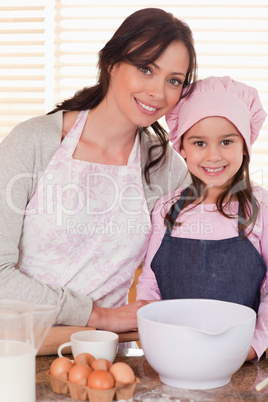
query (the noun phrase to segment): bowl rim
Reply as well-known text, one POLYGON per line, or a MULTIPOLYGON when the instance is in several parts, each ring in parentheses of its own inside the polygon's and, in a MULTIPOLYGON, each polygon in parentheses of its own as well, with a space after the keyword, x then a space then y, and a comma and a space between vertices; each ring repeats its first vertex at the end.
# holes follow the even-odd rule
POLYGON ((182 301, 193 301, 201 302, 208 301, 216 304, 218 303, 222 303, 226 304, 239 306, 243 308, 248 310, 248 311, 252 316, 239 322, 234 326, 239 326, 256 319, 256 312, 251 308, 247 306, 240 304, 232 302, 223 301, 215 299, 205 299, 199 298, 193 299, 187 298, 189 299, 175 299, 157 300, 142 307, 137 311, 138 325, 139 328, 139 319, 149 322, 155 325, 161 326, 165 326, 173 328, 175 327, 193 330, 200 333, 215 336, 223 333, 227 331, 235 325, 229 325, 217 332, 208 331, 208 330, 201 329, 188 325, 183 325, 167 323, 160 322, 152 319, 146 318, 141 315, 142 311, 150 309, 150 305, 154 303, 172 303, 182 301))

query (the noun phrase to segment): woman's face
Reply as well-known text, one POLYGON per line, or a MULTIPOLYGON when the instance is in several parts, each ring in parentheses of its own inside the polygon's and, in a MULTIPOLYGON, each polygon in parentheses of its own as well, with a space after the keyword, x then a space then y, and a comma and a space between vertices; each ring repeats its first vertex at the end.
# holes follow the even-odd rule
POLYGON ((173 42, 168 47, 155 62, 142 68, 123 62, 114 66, 111 72, 110 84, 107 95, 107 100, 110 101, 115 113, 133 124, 133 125, 147 127, 167 113, 175 104, 179 100, 182 90, 189 64, 189 55, 186 46, 181 42, 173 42))

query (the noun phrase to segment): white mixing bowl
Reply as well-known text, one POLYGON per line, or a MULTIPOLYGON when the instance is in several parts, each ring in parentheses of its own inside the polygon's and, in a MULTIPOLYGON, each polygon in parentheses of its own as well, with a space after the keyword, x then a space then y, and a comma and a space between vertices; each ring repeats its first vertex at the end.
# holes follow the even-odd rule
POLYGON ((137 314, 139 338, 147 361, 158 374, 163 383, 176 387, 191 389, 206 389, 219 387, 228 383, 233 373, 239 369, 244 362, 251 346, 255 326, 256 314, 254 310, 243 305, 215 300, 201 299, 181 299, 177 300, 167 300, 153 302, 139 309, 137 314))

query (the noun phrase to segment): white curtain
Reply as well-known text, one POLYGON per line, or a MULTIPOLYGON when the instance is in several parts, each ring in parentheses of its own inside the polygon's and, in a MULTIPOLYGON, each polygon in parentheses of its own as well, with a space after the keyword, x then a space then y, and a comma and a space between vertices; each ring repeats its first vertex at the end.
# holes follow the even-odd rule
MULTIPOLYGON (((186 21, 193 31, 199 67, 198 71, 199 79, 212 75, 229 75, 233 78, 244 82, 257 88, 266 111, 268 111, 268 5, 267 0, 220 0, 216 1, 186 0, 153 1, 103 0, 10 0, 6 2, 0 1, 0 139, 7 135, 16 124, 33 116, 46 113, 58 102, 70 96, 79 88, 95 84, 97 54, 104 44, 127 16, 138 9, 148 7, 159 7, 171 12, 177 17, 186 21)), ((252 179, 268 188, 268 121, 267 119, 259 138, 254 146, 251 167, 252 179)))

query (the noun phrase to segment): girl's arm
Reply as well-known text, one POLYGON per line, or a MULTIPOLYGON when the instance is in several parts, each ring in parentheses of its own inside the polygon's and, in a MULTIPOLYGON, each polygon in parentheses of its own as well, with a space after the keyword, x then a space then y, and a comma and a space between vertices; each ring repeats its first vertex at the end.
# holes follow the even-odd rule
MULTIPOLYGON (((268 280, 267 282, 268 274, 268 270, 264 279, 261 293, 261 302, 259 307, 254 335, 252 345, 252 347, 256 353, 256 357, 252 360, 256 361, 259 359, 268 347, 268 280)), ((261 254, 268 269, 268 192, 265 190, 260 190, 260 196, 258 195, 257 197, 260 203, 260 211, 255 230, 257 235, 260 236, 261 254)))
POLYGON ((155 206, 152 212, 152 230, 145 258, 142 269, 142 273, 139 277, 137 288, 137 300, 141 299, 148 300, 160 300, 161 296, 155 276, 155 275, 151 268, 151 262, 154 256, 161 244, 165 231, 164 221, 165 211, 163 207, 165 201, 172 197, 170 195, 166 195, 156 202, 155 206))
MULTIPOLYGON (((268 347, 268 295, 266 294, 262 301, 261 302, 259 307, 255 330, 253 339, 252 343, 252 347, 256 353, 256 357, 252 359, 257 362, 268 347)), ((251 361, 252 357, 251 358, 249 357, 251 361)), ((267 292, 267 288, 266 291, 267 292)))

